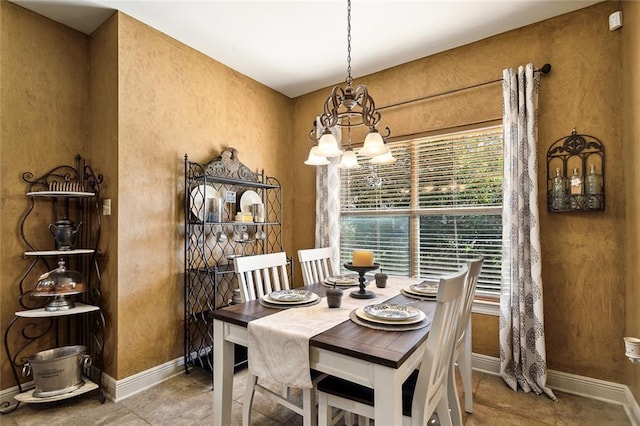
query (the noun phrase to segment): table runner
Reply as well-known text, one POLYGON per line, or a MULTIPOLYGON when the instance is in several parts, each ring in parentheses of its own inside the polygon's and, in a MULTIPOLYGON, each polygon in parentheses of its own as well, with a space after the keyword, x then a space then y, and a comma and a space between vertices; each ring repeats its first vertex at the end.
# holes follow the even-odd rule
POLYGON ((377 288, 373 282, 367 288, 376 293, 376 297, 372 299, 355 299, 348 294, 358 287, 344 289, 341 308, 328 308, 325 298, 317 305, 302 308, 288 309, 248 323, 248 349, 249 371, 253 375, 280 383, 290 387, 301 388, 311 388, 312 384, 310 375, 309 342, 310 338, 331 328, 350 318, 349 314, 353 309, 371 304, 381 303, 399 294, 402 287, 417 283, 421 280, 404 277, 389 277, 385 288, 377 288))

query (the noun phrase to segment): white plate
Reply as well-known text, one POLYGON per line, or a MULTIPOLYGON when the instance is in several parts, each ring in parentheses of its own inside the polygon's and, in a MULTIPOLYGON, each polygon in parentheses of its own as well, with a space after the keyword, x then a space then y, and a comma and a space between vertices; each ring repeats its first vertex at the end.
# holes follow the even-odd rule
POLYGON ((191 211, 197 219, 204 222, 207 217, 208 212, 207 211, 206 204, 204 203, 205 193, 206 191, 206 199, 214 199, 220 196, 219 195, 215 188, 209 185, 202 184, 192 189, 191 194, 191 211))
POLYGON ((318 295, 310 291, 302 290, 291 289, 289 290, 284 290, 276 291, 272 292, 265 296, 266 300, 272 303, 305 303, 314 300, 314 296, 318 297, 318 295))
POLYGON ((401 293, 405 295, 405 296, 417 298, 423 300, 436 300, 437 296, 437 293, 431 294, 418 293, 411 290, 407 287, 408 288, 403 288, 401 289, 401 293))
POLYGON ((382 303, 382 304, 369 305, 364 307, 363 310, 368 316, 391 321, 402 321, 412 319, 418 316, 421 310, 411 306, 399 304, 382 303))
POLYGON ((401 325, 414 324, 418 323, 424 320, 427 316, 423 311, 419 310, 418 315, 414 317, 408 319, 400 320, 393 320, 371 316, 367 314, 364 310, 365 307, 361 307, 354 310, 357 317, 363 320, 376 323, 385 324, 401 325))
POLYGON ((246 190, 242 195, 240 199, 240 204, 241 212, 249 213, 251 212, 250 207, 251 205, 256 203, 261 204, 262 200, 257 192, 250 190, 246 190))
POLYGON ((409 286, 410 292, 422 295, 427 295, 432 296, 437 295, 439 283, 437 282, 433 282, 423 281, 421 283, 409 286))
POLYGON ((335 284, 339 286, 349 286, 358 285, 359 283, 358 279, 358 275, 352 274, 347 275, 332 276, 325 279, 325 283, 330 284, 335 284))

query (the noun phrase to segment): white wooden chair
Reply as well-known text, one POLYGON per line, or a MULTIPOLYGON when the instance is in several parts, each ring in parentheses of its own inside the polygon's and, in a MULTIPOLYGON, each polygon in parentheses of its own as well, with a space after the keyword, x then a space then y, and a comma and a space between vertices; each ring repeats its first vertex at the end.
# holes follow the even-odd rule
POLYGON ((460 321, 458 325, 457 337, 453 353, 453 361, 450 370, 448 388, 449 396, 448 396, 453 424, 457 426, 463 424, 462 414, 455 381, 455 366, 457 365, 460 371, 462 381, 464 397, 464 408, 467 413, 472 413, 473 405, 472 382, 472 373, 471 360, 472 350, 471 313, 474 295, 477 283, 481 270, 484 258, 481 256, 478 258, 467 262, 467 274, 465 278, 465 283, 464 296, 460 321))
MULTIPOLYGON (((461 316, 461 308, 467 266, 451 277, 441 278, 437 296, 437 304, 422 360, 420 369, 415 371, 405 382, 402 387, 403 413, 403 425, 426 425, 433 412, 437 412, 441 425, 452 425, 447 398, 448 375, 450 370, 458 323, 461 316)), ((374 418, 374 404, 372 389, 335 377, 331 376, 317 382, 317 390, 319 402, 318 413, 318 426, 327 426, 333 423, 331 416, 333 407, 352 412, 370 419, 374 418)))
MULTIPOLYGON (((257 299, 273 291, 289 289, 290 287, 287 270, 287 263, 286 252, 250 256, 246 256, 234 258, 234 266, 240 289, 241 296, 244 302, 257 299)), ((305 426, 315 425, 317 418, 316 398, 314 389, 303 389, 302 407, 289 400, 290 393, 288 387, 280 394, 258 383, 258 377, 249 373, 247 377, 246 388, 243 401, 242 420, 242 425, 247 426, 251 425, 251 408, 256 389, 273 398, 280 404, 301 415, 305 426)))
POLYGON ((287 262, 286 253, 282 252, 268 254, 251 256, 243 256, 234 258, 234 267, 238 281, 241 296, 243 302, 257 299, 273 291, 289 289, 290 287, 287 270, 287 262))
POLYGON ((298 256, 302 269, 304 285, 305 286, 321 282, 328 277, 335 276, 331 260, 332 256, 332 250, 329 246, 325 248, 308 249, 298 250, 298 256))

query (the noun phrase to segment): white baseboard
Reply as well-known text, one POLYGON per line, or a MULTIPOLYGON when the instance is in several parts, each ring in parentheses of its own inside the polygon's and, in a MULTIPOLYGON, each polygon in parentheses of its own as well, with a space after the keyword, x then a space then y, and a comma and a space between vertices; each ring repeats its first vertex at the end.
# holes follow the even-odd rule
POLYGON ((635 401, 634 397, 630 390, 627 387, 626 392, 626 400, 631 402, 624 405, 626 412, 630 420, 632 425, 636 426, 640 426, 640 406, 637 401, 635 401))
MULTIPOLYGON (((547 385, 552 389, 566 393, 585 397, 603 401, 610 403, 623 405, 632 425, 640 426, 640 406, 633 396, 627 385, 625 385, 577 375, 553 370, 547 370, 547 385)), ((494 357, 474 353, 472 356, 472 369, 489 374, 499 375, 499 359, 494 357)))
POLYGON ((184 356, 173 360, 152 368, 120 380, 116 380, 105 374, 103 376, 103 382, 107 396, 116 402, 120 401, 158 384, 174 376, 185 372, 184 365, 184 356))

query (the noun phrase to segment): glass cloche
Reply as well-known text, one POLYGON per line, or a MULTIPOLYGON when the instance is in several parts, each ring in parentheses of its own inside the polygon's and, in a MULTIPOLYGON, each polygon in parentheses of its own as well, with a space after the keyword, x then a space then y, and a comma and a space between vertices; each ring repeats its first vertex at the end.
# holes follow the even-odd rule
POLYGON ((58 263, 58 268, 45 273, 40 276, 33 292, 32 295, 38 297, 53 297, 55 298, 44 307, 45 311, 56 311, 74 308, 74 303, 67 298, 67 296, 86 292, 88 287, 81 273, 77 271, 66 269, 64 260, 61 259, 58 263))

